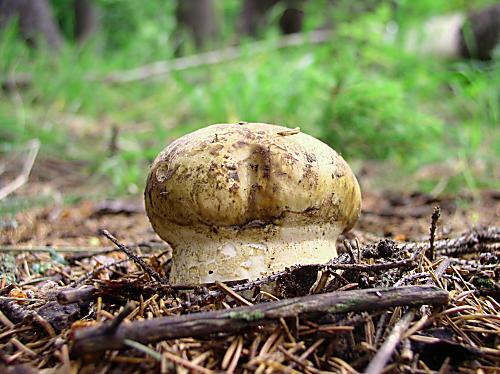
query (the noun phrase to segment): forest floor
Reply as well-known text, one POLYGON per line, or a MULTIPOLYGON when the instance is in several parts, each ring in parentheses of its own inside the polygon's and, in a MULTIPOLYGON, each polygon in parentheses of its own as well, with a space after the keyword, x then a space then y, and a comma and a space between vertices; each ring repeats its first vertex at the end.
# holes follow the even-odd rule
POLYGON ((327 266, 298 267, 259 281, 172 288, 164 280, 170 268, 170 249, 153 231, 144 212, 141 195, 124 199, 81 199, 71 204, 64 203, 64 194, 70 192, 90 195, 101 186, 91 186, 70 166, 60 164, 34 170, 33 181, 18 189, 11 201, 32 201, 36 197, 51 195, 50 201, 0 218, 1 285, 0 290, 0 369, 12 373, 30 373, 42 368, 44 373, 97 372, 211 372, 222 370, 230 372, 317 372, 321 370, 350 373, 374 370, 379 367, 389 371, 425 373, 447 370, 494 372, 500 364, 500 321, 498 257, 500 253, 500 196, 497 191, 483 191, 468 195, 435 198, 425 194, 375 190, 368 178, 363 179, 363 211, 358 224, 336 244, 342 255, 327 266), (352 297, 353 306, 366 301, 364 292, 397 292, 393 305, 372 301, 366 305, 335 312, 333 305, 308 308, 306 298, 293 301, 303 306, 301 317, 287 310, 264 310, 269 300, 291 300, 323 294, 322 303, 344 297, 352 297), (216 311, 189 331, 175 335, 176 327, 163 327, 174 335, 164 335, 147 329, 158 327, 136 324, 166 318, 202 318, 205 311, 216 311), (245 307, 253 303, 257 309, 250 317, 244 309, 235 309, 241 318, 223 315, 224 309, 245 307), (102 233, 107 229, 136 256, 119 249, 102 233), (420 307, 426 293, 436 292, 435 301, 420 307), (214 330, 214 323, 219 317, 225 322, 214 330), (447 292, 448 304, 437 301, 447 292), (113 327, 104 325, 109 320, 116 321, 113 327), (440 217, 432 213, 440 206, 440 217), (145 268, 136 258, 145 259, 145 268), (406 297, 401 292, 415 292, 406 297))

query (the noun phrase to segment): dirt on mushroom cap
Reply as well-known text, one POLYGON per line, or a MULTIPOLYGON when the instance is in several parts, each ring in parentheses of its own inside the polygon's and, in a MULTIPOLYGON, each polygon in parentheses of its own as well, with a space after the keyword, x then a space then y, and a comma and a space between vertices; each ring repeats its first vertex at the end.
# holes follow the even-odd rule
POLYGON ((347 230, 352 227, 360 214, 360 192, 358 183, 346 162, 331 148, 317 139, 300 132, 287 134, 291 129, 274 125, 250 123, 241 125, 223 124, 209 126, 180 138, 169 145, 156 159, 149 175, 145 195, 147 212, 180 225, 243 226, 254 223, 265 223, 296 224, 326 222, 342 222, 347 230))

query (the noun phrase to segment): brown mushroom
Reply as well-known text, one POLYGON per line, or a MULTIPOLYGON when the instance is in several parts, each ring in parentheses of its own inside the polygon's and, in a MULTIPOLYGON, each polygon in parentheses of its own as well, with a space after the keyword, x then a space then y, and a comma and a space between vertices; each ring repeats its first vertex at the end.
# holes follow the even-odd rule
POLYGON ((275 125, 256 123, 212 125, 184 136, 171 143, 156 158, 149 173, 145 194, 146 211, 154 229, 162 239, 170 243, 173 249, 173 263, 170 278, 172 284, 201 283, 242 279, 255 279, 293 265, 324 263, 337 256, 335 244, 338 235, 352 228, 360 214, 361 195, 358 183, 349 166, 338 153, 322 142, 299 131, 275 125))

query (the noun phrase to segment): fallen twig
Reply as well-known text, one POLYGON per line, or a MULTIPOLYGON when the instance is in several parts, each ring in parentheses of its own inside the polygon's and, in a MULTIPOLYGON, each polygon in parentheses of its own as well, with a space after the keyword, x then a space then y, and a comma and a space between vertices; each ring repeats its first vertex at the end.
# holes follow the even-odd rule
POLYGON ((27 156, 24 162, 23 167, 20 173, 16 178, 6 185, 0 189, 0 200, 1 200, 9 195, 25 184, 28 180, 32 169, 39 151, 40 146, 40 142, 38 139, 34 139, 29 142, 28 147, 29 151, 27 156))
POLYGON ((235 308, 173 317, 164 317, 134 322, 120 325, 114 334, 109 334, 109 323, 105 323, 100 326, 76 330, 74 336, 74 348, 77 353, 96 352, 111 349, 120 349, 124 347, 124 339, 130 339, 144 344, 165 340, 184 337, 206 336, 210 334, 224 332, 233 332, 252 325, 261 324, 275 320, 315 311, 316 312, 343 313, 353 311, 386 309, 395 306, 413 306, 426 304, 435 305, 446 305, 448 301, 448 293, 435 287, 423 286, 413 286, 398 288, 372 289, 337 292, 287 299, 279 301, 235 308))
POLYGON ((118 248, 122 251, 137 264, 153 279, 161 283, 164 283, 164 279, 151 267, 143 260, 139 257, 132 253, 132 251, 125 246, 118 242, 117 238, 112 235, 108 230, 102 230, 102 234, 106 237, 118 248))
POLYGON ((0 252, 43 252, 74 253, 89 253, 89 257, 94 255, 106 253, 117 250, 113 247, 63 247, 41 246, 0 246, 0 252))
MULTIPOLYGON (((485 228, 481 227, 473 229, 455 238, 436 240, 434 243, 435 250, 438 255, 454 256, 468 253, 479 252, 486 248, 489 248, 489 245, 493 245, 500 242, 500 227, 492 226, 485 228)), ((426 240, 425 242, 419 242, 397 243, 398 250, 405 250, 411 252, 424 248, 428 248, 429 244, 426 240)))
POLYGON ((74 287, 79 285, 83 283, 89 279, 96 274, 104 270, 107 270, 115 266, 121 265, 131 260, 127 258, 120 260, 116 261, 109 264, 103 265, 96 267, 82 276, 76 280, 72 281, 68 286, 70 287, 74 287))
POLYGON ((432 261, 434 261, 435 257, 435 249, 434 247, 435 235, 437 227, 437 222, 440 216, 440 209, 439 205, 435 207, 434 206, 433 214, 432 214, 430 231, 429 246, 428 256, 427 257, 432 261))
POLYGON ((114 334, 114 333, 125 319, 126 318, 130 315, 135 308, 135 303, 133 302, 128 302, 124 307, 120 313, 115 317, 107 327, 108 327, 108 329, 107 333, 110 334, 114 334))
POLYGON ((366 272, 373 271, 380 271, 398 268, 410 267, 416 264, 413 258, 403 260, 399 261, 382 263, 370 264, 347 264, 343 263, 333 264, 328 264, 324 267, 331 271, 336 270, 354 270, 366 272))
POLYGON ((78 289, 72 288, 65 289, 58 292, 56 296, 57 300, 60 304, 67 304, 84 301, 92 299, 98 290, 93 286, 86 286, 78 289))
POLYGON ((412 310, 404 315, 396 324, 390 334, 382 345, 365 370, 365 374, 378 374, 382 372, 386 364, 389 360, 394 352, 397 345, 401 340, 402 337, 409 327, 415 315, 414 311, 412 310))
POLYGON ((306 34, 294 34, 282 37, 275 44, 268 41, 255 42, 247 46, 236 46, 199 54, 191 56, 183 57, 168 61, 161 61, 149 64, 125 71, 120 71, 112 73, 103 78, 95 77, 89 77, 94 80, 101 80, 107 83, 117 84, 137 81, 141 81, 166 75, 174 71, 180 71, 192 68, 203 66, 213 65, 235 60, 245 55, 253 55, 273 50, 303 45, 307 43, 314 44, 326 43, 331 37, 331 31, 325 30, 319 30, 306 34))

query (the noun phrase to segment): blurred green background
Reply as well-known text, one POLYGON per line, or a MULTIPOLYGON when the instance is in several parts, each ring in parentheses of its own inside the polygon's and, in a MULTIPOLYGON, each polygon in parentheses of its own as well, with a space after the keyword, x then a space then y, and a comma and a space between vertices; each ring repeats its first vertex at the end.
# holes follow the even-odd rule
POLYGON ((170 141, 187 132, 213 123, 247 121, 267 122, 296 127, 323 140, 342 153, 359 174, 366 165, 380 161, 387 165, 381 187, 410 188, 431 192, 441 182, 440 177, 426 171, 433 166, 445 165, 450 174, 439 192, 476 191, 481 188, 498 188, 499 133, 500 113, 500 58, 487 62, 468 60, 445 60, 403 52, 398 36, 432 16, 461 10, 468 11, 493 3, 485 0, 437 1, 433 0, 365 1, 366 9, 357 10, 351 1, 337 1, 332 8, 326 0, 308 1, 305 6, 304 33, 310 33, 327 24, 333 27, 331 38, 326 43, 316 44, 305 42, 298 46, 278 48, 282 36, 278 28, 280 5, 273 8, 261 29, 259 39, 236 36, 235 29, 241 6, 239 0, 215 1, 219 38, 205 46, 205 50, 218 50, 239 43, 242 55, 235 60, 176 71, 147 80, 111 84, 104 79, 107 75, 157 61, 176 59, 180 39, 184 58, 199 52, 187 33, 180 34, 175 14, 176 1, 96 0, 101 16, 101 28, 82 46, 77 46, 72 36, 74 18, 68 1, 58 0, 52 2, 65 42, 58 52, 39 46, 33 49, 18 37, 16 22, 0 31, 0 72, 3 78, 28 73, 30 80, 28 87, 0 91, 0 150, 3 156, 22 148, 31 139, 38 138, 42 144, 37 164, 46 159, 61 159, 80 166, 89 186, 89 193, 110 196, 141 193, 151 161, 170 141), (393 41, 388 41, 388 31, 399 30, 393 41), (90 186, 105 185, 97 191, 90 186), (261 49, 255 53, 255 42, 261 49))

